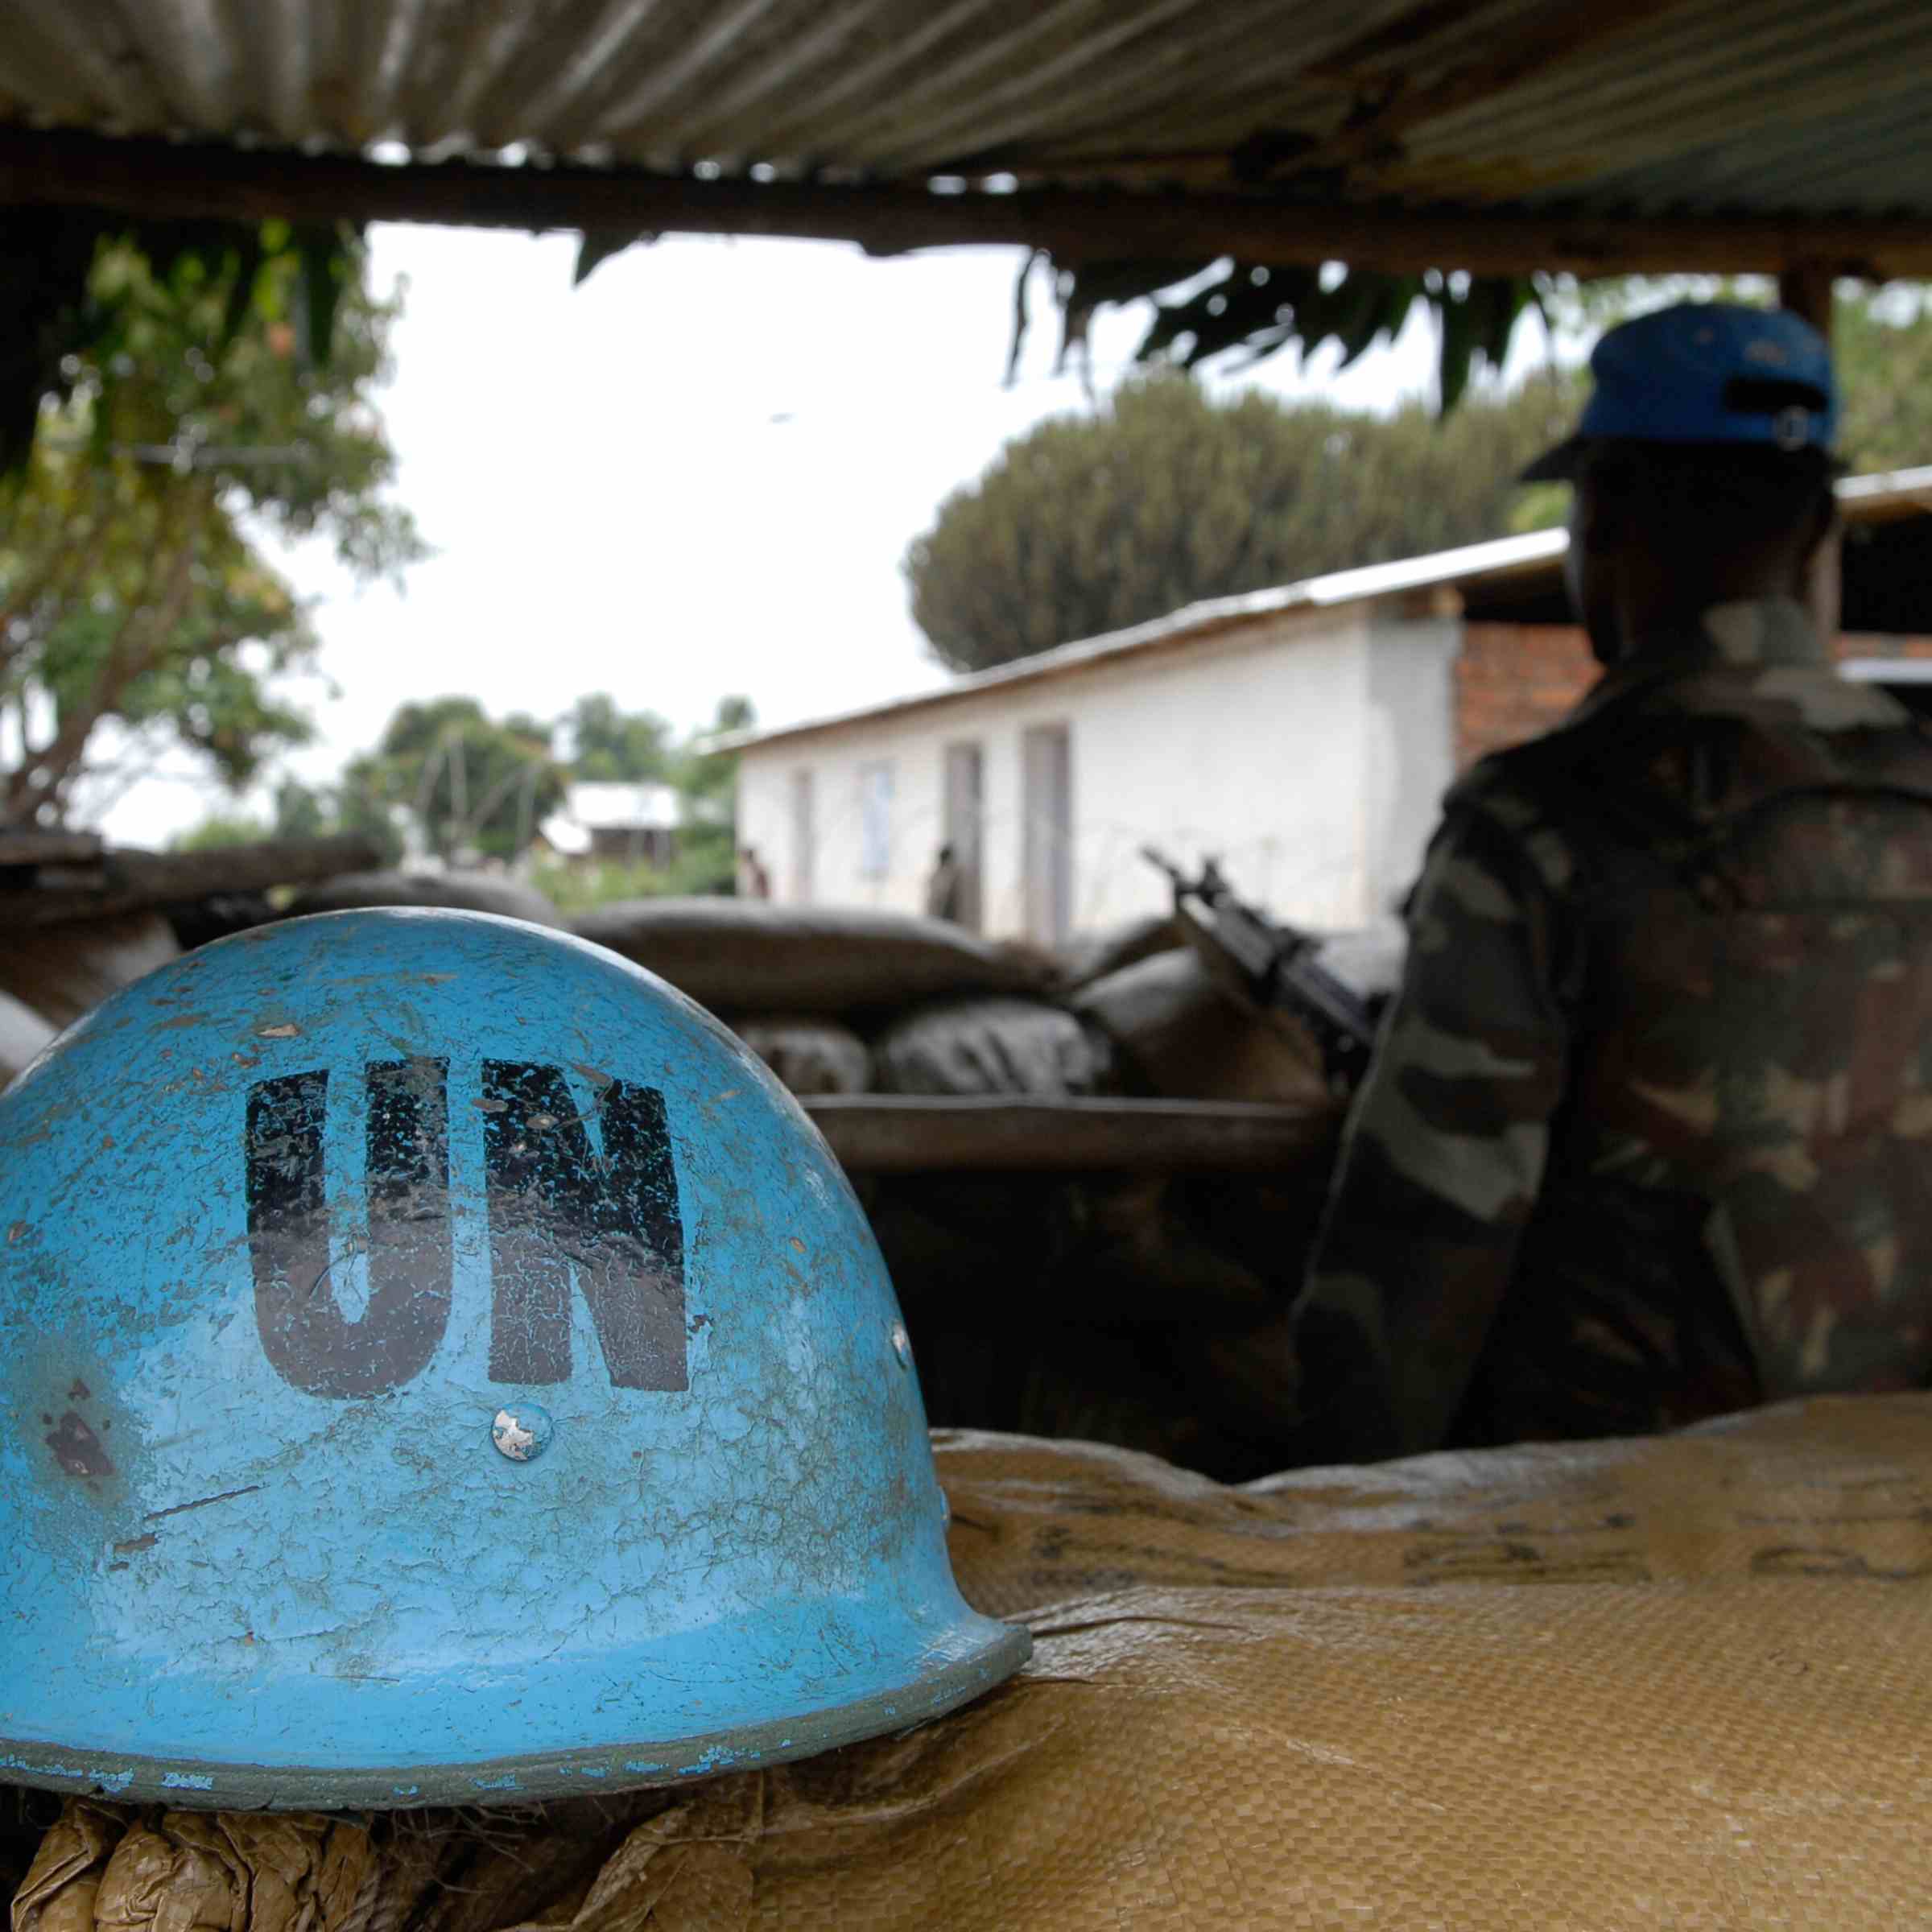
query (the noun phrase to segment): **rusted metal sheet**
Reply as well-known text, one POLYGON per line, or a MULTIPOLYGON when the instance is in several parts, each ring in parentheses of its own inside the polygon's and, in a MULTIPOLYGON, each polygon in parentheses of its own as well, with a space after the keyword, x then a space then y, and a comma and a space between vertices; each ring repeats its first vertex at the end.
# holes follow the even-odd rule
POLYGON ((1916 0, 1841 0, 1824 19, 1813 0, 1636 0, 1618 8, 1553 7, 1545 0, 1127 0, 1104 7, 1087 0, 580 0, 562 6, 526 0, 270 0, 242 8, 199 0, 0 0, 0 122, 119 134, 200 136, 344 155, 394 142, 419 158, 515 155, 766 180, 894 184, 1003 170, 1021 182, 1254 188, 1330 204, 1455 210, 1542 207, 1643 220, 1701 210, 1765 215, 1932 213, 1932 15, 1916 0))

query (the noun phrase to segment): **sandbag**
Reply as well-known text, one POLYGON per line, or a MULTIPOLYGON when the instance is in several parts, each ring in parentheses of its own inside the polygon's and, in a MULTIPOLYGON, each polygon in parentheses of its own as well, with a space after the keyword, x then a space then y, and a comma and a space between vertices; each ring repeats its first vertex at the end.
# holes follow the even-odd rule
POLYGON ((1075 940, 1063 952, 1060 964, 1062 985, 1073 990, 1146 959, 1187 944, 1177 919, 1169 914, 1145 918, 1099 935, 1075 940))
POLYGON ((1019 999, 974 999, 943 1002, 917 1009, 889 1025, 873 1042, 876 1087, 880 1092, 954 1096, 1003 1095, 1047 1098, 1097 1094, 1105 1089, 1109 1057, 1105 1041, 1063 1007, 1019 999))
POLYGON ((176 1812, 133 1819, 107 1806, 82 1802, 71 1806, 49 1833, 12 1906, 14 1932, 225 1932, 243 1925, 251 1932, 322 1932, 352 1925, 358 1902, 376 1876, 370 1833, 359 1823, 320 1816, 176 1812))
POLYGON ((189 951, 274 921, 278 914, 266 892, 246 891, 213 894, 192 902, 168 905, 160 909, 182 950, 189 951))
POLYGON ((1095 982, 1072 997, 1072 1007, 1113 1043, 1125 1071, 1145 1093, 1155 1097, 1321 1104, 1328 1095, 1319 1049, 1311 1034, 1292 1022, 1269 1021, 1249 1013, 1217 987, 1191 949, 1162 952, 1095 982))
POLYGON ((972 1434, 937 1440, 953 1563, 970 1601, 1033 1628, 1032 1662, 993 1693, 921 1729, 691 1788, 516 1810, 343 1820, 152 1812, 77 1799, 50 1832, 14 1906, 17 1932, 285 1932, 293 1899, 315 1932, 413 1926, 449 1932, 680 1932, 835 1926, 852 1932, 1096 1932, 1211 1926, 1241 1932, 1336 1925, 1538 1932, 1553 1927, 1780 1926, 1889 1932, 1932 1918, 1922 1825, 1932 1792, 1923 1744, 1932 1705, 1923 1663, 1932 1611, 1932 1398, 1918 1395, 1801 1402, 1658 1439, 1441 1455, 1365 1469, 1309 1470, 1228 1489, 1130 1453, 972 1434))
POLYGON ((550 927, 561 927, 565 923, 549 898, 530 886, 501 877, 475 872, 431 873, 379 872, 349 874, 302 890, 288 906, 291 914, 378 907, 435 907, 485 912, 550 927))
POLYGON ((0 993, 0 1087, 13 1079, 56 1036, 58 1030, 53 1023, 10 994, 0 993))
POLYGON ((632 900, 596 908, 572 919, 570 930, 658 973, 700 1003, 716 1010, 835 1014, 899 1006, 939 995, 1034 991, 1046 976, 1040 964, 939 920, 859 908, 800 908, 753 900, 697 898, 632 900))
POLYGON ((78 919, 54 926, 16 929, 0 939, 0 989, 61 1029, 117 991, 178 956, 181 950, 167 922, 159 913, 141 912, 98 919, 78 919))
POLYGON ((870 1089, 872 1058, 865 1042, 848 1028, 828 1018, 802 1016, 754 1016, 733 1021, 733 1029, 770 1067, 791 1092, 802 1096, 862 1093, 870 1089))

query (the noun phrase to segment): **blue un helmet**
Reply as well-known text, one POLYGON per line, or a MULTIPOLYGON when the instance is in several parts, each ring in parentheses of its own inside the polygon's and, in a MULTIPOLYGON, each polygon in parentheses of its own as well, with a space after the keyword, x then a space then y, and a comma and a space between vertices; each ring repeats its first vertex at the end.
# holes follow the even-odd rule
POLYGON ((1839 403, 1830 351, 1821 335, 1795 313, 1732 303, 1685 302, 1635 317, 1604 332, 1590 357, 1594 390, 1575 432, 1521 472, 1521 481, 1573 481, 1590 444, 1605 441, 1715 445, 1829 454, 1837 433, 1839 403))
POLYGON ((64 1034, 0 1100, 0 1780, 178 1804, 320 1807, 475 1802, 605 1790, 787 1759, 919 1722, 968 1699, 1018 1668, 1029 1638, 970 1611, 957 1591, 909 1343, 877 1246, 829 1150, 758 1061, 704 1012, 647 973, 587 943, 500 918, 437 910, 324 914, 242 935, 181 958, 122 992, 64 1034))

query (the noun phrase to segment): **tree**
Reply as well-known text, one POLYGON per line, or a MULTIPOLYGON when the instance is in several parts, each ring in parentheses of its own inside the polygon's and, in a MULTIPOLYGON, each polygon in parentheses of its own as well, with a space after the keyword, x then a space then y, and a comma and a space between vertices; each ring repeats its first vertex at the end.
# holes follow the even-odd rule
POLYGON ((736 876, 736 759, 728 755, 708 754, 702 748, 716 735, 749 729, 755 721, 755 709, 749 696, 729 696, 720 699, 712 726, 694 735, 679 749, 671 774, 683 799, 683 819, 676 873, 679 889, 688 892, 721 892, 729 889, 736 876))
POLYGON ((394 463, 371 401, 398 303, 374 300, 362 283, 360 252, 346 247, 344 280, 327 304, 313 303, 303 258, 279 246, 271 224, 265 246, 221 254, 176 253, 163 274, 128 242, 104 242, 93 261, 79 338, 60 363, 64 398, 45 404, 26 464, 0 481, 0 704, 25 755, 0 778, 0 822, 56 819, 78 778, 94 773, 104 724, 121 724, 120 762, 135 768, 171 743, 200 754, 229 786, 245 785, 274 751, 307 739, 310 721, 281 690, 283 678, 312 661, 316 641, 288 585, 253 546, 250 529, 333 537, 338 555, 360 578, 397 574, 423 551, 411 518, 385 497, 394 463), (332 341, 326 362, 304 357, 300 338, 325 316, 332 341))
POLYGON ((278 785, 274 797, 273 836, 286 839, 322 837, 334 828, 328 803, 321 792, 289 777, 278 785))
POLYGON ((472 697, 450 696, 398 708, 374 752, 352 762, 345 771, 343 824, 351 829, 349 798, 385 816, 398 809, 414 823, 423 846, 450 861, 473 852, 508 860, 527 846, 539 824, 564 801, 565 775, 551 755, 548 727, 524 715, 493 722, 472 697))
POLYGON ((755 721, 755 710, 749 697, 733 696, 720 700, 712 724, 664 751, 662 775, 679 791, 683 807, 676 856, 667 865, 613 860, 539 861, 532 878, 566 912, 634 896, 721 893, 729 890, 736 877, 735 758, 706 753, 703 747, 720 733, 749 729, 755 721))
POLYGON ((1257 392, 1216 403, 1181 376, 1155 374, 1126 382, 1095 416, 1055 418, 1009 443, 980 479, 951 496, 904 559, 914 617, 941 661, 958 671, 979 669, 1156 617, 1192 601, 1481 539, 1507 530, 1517 471, 1575 421, 1575 382, 1558 374, 1539 377, 1506 399, 1473 398, 1445 421, 1418 403, 1381 419, 1316 405, 1286 407, 1257 392))
POLYGON ((270 830, 260 819, 248 815, 213 813, 198 824, 175 836, 171 841, 171 849, 183 852, 199 852, 262 840, 271 836, 270 830))
POLYGON ((652 712, 625 713, 607 692, 583 696, 557 723, 571 747, 570 764, 574 775, 581 780, 634 782, 665 778, 672 760, 671 727, 668 720, 652 712))

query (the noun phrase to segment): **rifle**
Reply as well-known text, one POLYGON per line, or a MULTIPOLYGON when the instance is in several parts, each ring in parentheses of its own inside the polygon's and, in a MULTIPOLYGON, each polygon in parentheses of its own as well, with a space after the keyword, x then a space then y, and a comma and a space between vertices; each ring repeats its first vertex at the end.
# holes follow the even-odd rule
POLYGON ((1373 1051, 1380 1004, 1363 998, 1317 962, 1317 937, 1276 922, 1239 898, 1212 857, 1204 860, 1199 877, 1191 878, 1158 849, 1145 845, 1141 855, 1166 876, 1173 892, 1174 914, 1186 938, 1216 983, 1244 1007, 1265 1018, 1288 1013, 1303 1023, 1315 1036, 1329 1084, 1340 1094, 1359 1085, 1373 1051))

